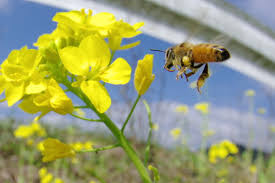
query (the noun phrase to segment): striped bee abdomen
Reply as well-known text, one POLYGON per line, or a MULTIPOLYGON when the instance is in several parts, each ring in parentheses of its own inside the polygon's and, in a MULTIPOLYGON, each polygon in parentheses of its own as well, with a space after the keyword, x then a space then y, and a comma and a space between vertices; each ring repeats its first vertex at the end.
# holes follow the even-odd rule
POLYGON ((195 45, 192 50, 192 54, 194 62, 197 63, 217 62, 221 62, 226 60, 230 58, 230 54, 228 50, 222 46, 215 44, 209 44, 203 43, 201 44, 195 45))

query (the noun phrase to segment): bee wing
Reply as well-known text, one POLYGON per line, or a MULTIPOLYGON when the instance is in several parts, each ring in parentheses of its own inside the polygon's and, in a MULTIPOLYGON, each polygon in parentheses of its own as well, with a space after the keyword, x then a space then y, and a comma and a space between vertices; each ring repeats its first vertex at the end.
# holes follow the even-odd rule
POLYGON ((229 45, 229 44, 231 40, 231 38, 227 36, 226 35, 221 33, 222 34, 219 34, 212 39, 211 38, 210 43, 217 44, 221 45, 225 47, 228 45, 229 45))

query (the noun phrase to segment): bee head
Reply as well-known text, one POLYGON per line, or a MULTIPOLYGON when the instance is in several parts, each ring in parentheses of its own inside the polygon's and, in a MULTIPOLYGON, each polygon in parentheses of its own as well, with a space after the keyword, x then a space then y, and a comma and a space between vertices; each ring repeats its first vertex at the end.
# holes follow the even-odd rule
POLYGON ((174 70, 170 69, 173 67, 173 61, 175 58, 175 54, 173 50, 173 48, 169 48, 164 52, 166 53, 165 56, 165 63, 164 68, 168 71, 172 72, 176 70, 174 70))

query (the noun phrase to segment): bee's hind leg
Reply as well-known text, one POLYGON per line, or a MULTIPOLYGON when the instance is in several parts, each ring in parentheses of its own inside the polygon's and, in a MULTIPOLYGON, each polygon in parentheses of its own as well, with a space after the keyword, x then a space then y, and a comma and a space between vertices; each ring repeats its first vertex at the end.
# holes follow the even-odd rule
POLYGON ((203 71, 199 77, 197 81, 197 89, 200 94, 201 92, 200 88, 204 85, 205 81, 209 76, 209 73, 208 64, 205 64, 204 70, 203 71))
POLYGON ((202 64, 194 65, 194 62, 191 62, 191 66, 192 70, 191 68, 192 71, 188 73, 185 73, 186 80, 188 83, 189 79, 188 78, 196 73, 199 68, 203 65, 205 64, 202 64))

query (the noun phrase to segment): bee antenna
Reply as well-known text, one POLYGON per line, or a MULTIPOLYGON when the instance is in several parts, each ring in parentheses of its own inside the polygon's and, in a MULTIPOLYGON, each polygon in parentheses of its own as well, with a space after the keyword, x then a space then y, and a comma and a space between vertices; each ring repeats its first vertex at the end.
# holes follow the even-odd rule
POLYGON ((152 51, 164 52, 165 54, 165 51, 156 49, 149 49, 152 51))

